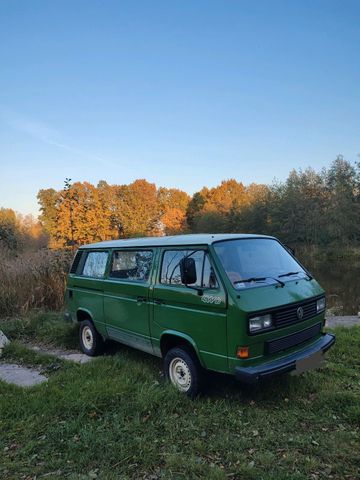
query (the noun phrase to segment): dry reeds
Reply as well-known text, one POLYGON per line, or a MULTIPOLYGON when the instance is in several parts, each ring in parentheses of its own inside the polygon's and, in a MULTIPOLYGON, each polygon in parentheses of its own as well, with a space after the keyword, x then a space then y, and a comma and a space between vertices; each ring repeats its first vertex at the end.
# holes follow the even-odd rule
POLYGON ((45 249, 34 252, 19 254, 12 253, 3 249, 0 252, 0 317, 2 317, 25 313, 34 308, 40 308, 48 310, 58 310, 62 308, 64 297, 64 293, 66 282, 66 277, 73 254, 70 252, 62 250, 56 251, 45 249))

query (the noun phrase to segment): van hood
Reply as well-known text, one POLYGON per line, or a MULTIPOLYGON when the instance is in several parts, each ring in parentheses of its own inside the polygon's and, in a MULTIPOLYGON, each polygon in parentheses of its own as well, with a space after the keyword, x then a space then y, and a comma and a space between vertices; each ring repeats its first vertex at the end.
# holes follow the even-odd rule
POLYGON ((296 279, 298 280, 286 281, 284 288, 277 284, 273 284, 264 286, 245 289, 237 291, 237 296, 236 301, 240 309, 246 312, 250 312, 269 309, 305 300, 324 294, 324 291, 315 279, 310 280, 304 279, 296 279))

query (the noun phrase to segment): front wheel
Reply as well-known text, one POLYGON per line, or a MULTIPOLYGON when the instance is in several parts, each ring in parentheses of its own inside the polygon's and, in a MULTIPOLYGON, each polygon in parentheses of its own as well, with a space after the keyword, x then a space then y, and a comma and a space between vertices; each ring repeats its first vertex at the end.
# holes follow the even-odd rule
POLYGON ((80 323, 79 337, 81 349, 86 355, 90 356, 94 356, 98 355, 103 352, 104 345, 104 341, 101 335, 98 333, 93 324, 90 320, 85 320, 80 323))
POLYGON ((164 369, 166 378, 181 392, 192 398, 196 397, 200 390, 201 386, 201 367, 196 356, 192 352, 191 350, 184 347, 176 347, 168 351, 164 359, 164 369))

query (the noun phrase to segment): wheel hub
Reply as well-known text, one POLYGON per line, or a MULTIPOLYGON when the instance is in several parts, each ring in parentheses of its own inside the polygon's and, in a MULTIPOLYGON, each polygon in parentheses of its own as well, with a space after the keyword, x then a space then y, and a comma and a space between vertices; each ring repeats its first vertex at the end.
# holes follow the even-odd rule
POLYGON ((181 391, 187 392, 191 386, 191 380, 192 382, 190 370, 188 366, 184 360, 176 356, 171 362, 169 368, 169 374, 171 382, 181 391))
POLYGON ((90 328, 86 326, 83 330, 82 333, 82 340, 84 345, 87 350, 91 350, 91 349, 93 346, 93 336, 92 332, 90 328))

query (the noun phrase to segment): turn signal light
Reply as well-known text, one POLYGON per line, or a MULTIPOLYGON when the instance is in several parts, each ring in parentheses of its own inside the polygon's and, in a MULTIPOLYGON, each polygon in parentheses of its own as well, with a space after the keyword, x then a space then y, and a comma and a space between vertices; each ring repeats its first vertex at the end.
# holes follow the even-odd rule
POLYGON ((236 356, 239 358, 244 359, 249 357, 249 347, 245 346, 239 347, 241 346, 237 347, 237 352, 236 356))

